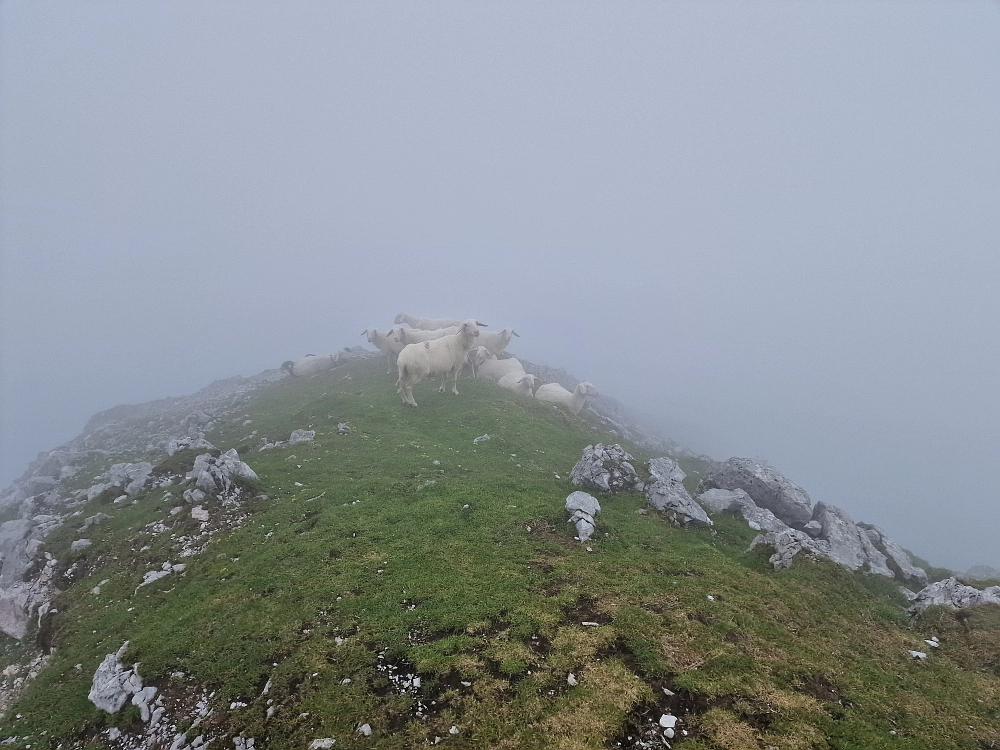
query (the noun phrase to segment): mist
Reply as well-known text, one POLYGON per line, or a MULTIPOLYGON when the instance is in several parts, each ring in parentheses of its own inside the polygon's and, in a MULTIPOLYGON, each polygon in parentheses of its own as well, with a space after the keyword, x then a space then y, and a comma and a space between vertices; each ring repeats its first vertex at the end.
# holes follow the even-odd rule
POLYGON ((1000 249, 1000 12, 994 2, 961 3, 392 4, 388 3, 3 3, 0 20, 0 486, 19 476, 33 457, 79 434, 90 415, 110 406, 193 392, 215 379, 277 367, 285 360, 363 343, 362 328, 390 326, 394 315, 469 316, 520 332, 511 350, 533 361, 561 366, 623 402, 644 423, 712 458, 763 458, 820 500, 885 528, 896 541, 936 564, 960 570, 979 563, 997 566, 1000 401, 997 397, 1000 249))

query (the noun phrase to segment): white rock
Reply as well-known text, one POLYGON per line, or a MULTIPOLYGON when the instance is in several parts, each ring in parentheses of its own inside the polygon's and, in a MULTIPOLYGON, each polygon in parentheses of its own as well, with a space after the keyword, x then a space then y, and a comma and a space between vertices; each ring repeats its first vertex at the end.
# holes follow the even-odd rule
POLYGON ((449 730, 449 734, 454 735, 455 735, 459 734, 459 730, 456 725, 455 727, 454 724, 449 730))
POLYGON ((357 732, 365 736, 371 736, 372 732, 372 729, 369 724, 365 723, 358 727, 357 732))
POLYGON ((196 506, 191 509, 191 518, 195 520, 202 521, 208 521, 210 518, 209 512, 201 506, 196 506))
POLYGON ((919 660, 923 660, 927 658, 927 653, 913 650, 909 650, 909 654, 914 658, 919 660))
POLYGON ((569 673, 567 678, 567 682, 570 686, 574 686, 578 685, 578 681, 576 677, 573 673, 569 673))
POLYGON ((71 545, 71 551, 78 551, 89 547, 93 544, 90 539, 80 539, 72 542, 71 545))
POLYGON ((673 729, 675 726, 677 721, 676 717, 670 714, 662 714, 658 722, 660 727, 673 729))
POLYGON ((308 746, 308 750, 330 750, 334 745, 336 741, 334 738, 323 738, 319 739, 313 739, 308 746))

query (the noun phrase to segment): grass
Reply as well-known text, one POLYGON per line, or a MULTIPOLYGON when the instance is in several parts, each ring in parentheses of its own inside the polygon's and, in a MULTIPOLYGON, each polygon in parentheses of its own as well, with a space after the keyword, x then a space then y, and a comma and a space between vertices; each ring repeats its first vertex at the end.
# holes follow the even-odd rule
MULTIPOLYGON (((585 445, 607 439, 593 423, 478 381, 463 381, 459 398, 418 385, 418 410, 403 406, 378 361, 364 361, 308 379, 287 379, 250 395, 209 438, 222 451, 235 446, 260 477, 237 509, 209 501, 210 513, 233 520, 199 554, 181 559, 177 546, 200 531, 187 510, 170 516, 183 488, 156 489, 115 510, 113 519, 87 531, 92 547, 70 554, 78 523, 52 532, 46 547, 60 559, 61 593, 49 635, 56 648, 47 666, 3 720, 0 736, 19 738, 12 745, 83 747, 105 726, 135 726, 135 714, 101 715, 86 698, 95 667, 126 640, 145 681, 175 694, 215 691, 207 730, 255 737, 269 748, 303 748, 316 737, 335 737, 336 747, 409 748, 441 738, 452 748, 596 748, 626 745, 667 710, 681 717, 686 748, 984 748, 1000 745, 1000 608, 982 608, 966 619, 935 609, 910 622, 896 586, 821 562, 803 562, 775 574, 763 550, 745 552, 755 532, 730 517, 718 517, 712 530, 681 530, 649 511, 639 492, 603 498, 597 533, 589 546, 575 542, 563 508, 570 470, 585 445), (257 452, 259 438, 284 439, 298 427, 316 430, 316 441, 257 452), (143 574, 166 561, 187 564, 186 570, 139 588, 143 574), (922 662, 907 655, 935 634, 943 644, 922 662), (399 675, 420 675, 420 689, 399 689, 399 675), (374 729, 369 739, 355 733, 362 722, 374 729)), ((194 456, 176 454, 160 470, 186 470, 194 456)), ((110 507, 100 498, 82 509, 81 519, 110 507)), ((18 647, 6 644, 5 659, 18 659, 18 647)))

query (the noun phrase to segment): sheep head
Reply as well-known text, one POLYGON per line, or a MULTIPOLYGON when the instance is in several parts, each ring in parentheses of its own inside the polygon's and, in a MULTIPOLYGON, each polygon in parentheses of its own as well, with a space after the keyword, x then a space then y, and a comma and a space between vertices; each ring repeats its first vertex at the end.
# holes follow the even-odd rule
POLYGON ((583 381, 577 385, 576 391, 581 393, 585 396, 590 397, 595 397, 599 396, 599 393, 594 385, 588 381, 583 381))
POLYGON ((408 314, 402 312, 398 313, 394 320, 394 324, 397 325, 406 322, 406 318, 409 318, 408 314))
POLYGON ((406 331, 402 326, 396 325, 391 329, 390 333, 394 342, 399 343, 403 343, 405 340, 406 331))
POLYGON ((477 368, 487 361, 491 356, 489 350, 482 345, 470 350, 468 357, 470 364, 477 368))
POLYGON ((459 335, 462 335, 471 345, 471 340, 479 336, 479 332, 477 322, 472 319, 468 319, 459 328, 459 335))

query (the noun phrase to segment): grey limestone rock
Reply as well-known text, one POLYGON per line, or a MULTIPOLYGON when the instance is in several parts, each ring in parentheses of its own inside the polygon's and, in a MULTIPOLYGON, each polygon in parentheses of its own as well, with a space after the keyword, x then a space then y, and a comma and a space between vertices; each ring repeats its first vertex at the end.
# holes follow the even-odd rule
POLYGON ((595 516, 601 512, 600 502, 587 492, 575 491, 566 498, 565 509, 572 514, 568 522, 575 524, 581 542, 587 541, 592 535, 596 526, 595 516))
POLYGON ((795 557, 801 553, 814 556, 825 557, 830 557, 830 544, 824 540, 814 540, 803 532, 790 528, 781 532, 771 532, 755 537, 750 546, 748 551, 760 545, 771 546, 775 551, 769 559, 776 571, 790 567, 795 557))
POLYGON ((108 654, 95 672, 88 698, 97 708, 111 714, 115 713, 121 709, 129 698, 142 690, 142 681, 137 671, 138 664, 129 669, 125 669, 120 660, 130 643, 126 641, 116 654, 108 654))
POLYGON ((256 480, 257 476, 247 464, 241 461, 235 448, 230 450, 216 458, 208 454, 202 454, 196 457, 193 469, 187 475, 187 481, 194 480, 197 489, 210 494, 225 492, 231 489, 234 478, 256 480))
POLYGON ((139 494, 150 483, 153 467, 151 463, 145 462, 114 464, 108 472, 108 484, 113 487, 123 487, 126 494, 132 496, 139 494))
POLYGON ((166 450, 169 456, 173 456, 178 450, 196 450, 209 451, 214 449, 214 446, 208 441, 203 438, 185 437, 169 440, 166 450))
POLYGON ((805 524, 802 530, 814 538, 818 538, 822 532, 822 524, 818 521, 812 520, 805 524))
POLYGON ((910 609, 914 613, 919 612, 932 605, 941 605, 954 609, 958 609, 989 604, 1000 605, 1000 586, 989 587, 983 590, 960 583, 955 577, 951 577, 931 584, 918 592, 910 609))
POLYGON ((728 511, 741 515, 747 522, 751 529, 758 531, 781 533, 790 528, 767 509, 758 507, 748 495, 741 491, 735 491, 740 493, 728 511))
POLYGON ((739 498, 743 497, 750 498, 742 489, 729 490, 714 488, 701 493, 696 498, 697 502, 709 512, 717 513, 729 510, 734 502, 739 498))
POLYGON ((781 521, 795 528, 800 528, 812 519, 812 502, 805 490, 775 470, 751 459, 734 457, 713 467, 702 481, 701 490, 706 491, 714 488, 731 490, 742 489, 749 495, 757 506, 768 509, 781 521))
POLYGON ((682 483, 686 475, 675 461, 667 457, 653 458, 649 463, 649 470, 654 480, 644 486, 647 501, 657 510, 674 514, 677 520, 684 524, 711 526, 712 522, 702 507, 693 500, 682 483))
POLYGON ((888 537, 885 531, 879 527, 864 523, 858 523, 858 527, 862 529, 878 550, 885 556, 888 566, 893 572, 898 580, 923 586, 927 584, 928 578, 927 573, 921 568, 913 564, 905 550, 888 537))
POLYGON ((572 469, 570 475, 572 484, 586 489, 613 493, 625 490, 642 488, 642 483, 631 463, 633 457, 618 445, 604 446, 602 443, 585 447, 582 457, 572 469))
POLYGON ((90 539, 80 539, 72 542, 71 545, 71 551, 78 551, 92 546, 92 543, 90 539))
POLYGON ((100 512, 86 518, 80 531, 84 531, 95 525, 100 525, 104 520, 108 520, 112 517, 104 512, 100 512))
POLYGON ((819 522, 822 528, 820 538, 829 542, 831 559, 852 570, 867 568, 870 572, 894 579, 894 573, 889 567, 885 556, 877 549, 863 529, 858 528, 856 524, 843 509, 823 503, 817 503, 814 509, 813 519, 819 522))
POLYGON ((987 565, 976 565, 968 569, 964 574, 966 578, 974 580, 996 580, 1000 579, 1000 570, 987 565))
POLYGON ((314 440, 316 433, 312 430, 297 429, 291 433, 288 442, 290 445, 299 443, 308 442, 314 440))

